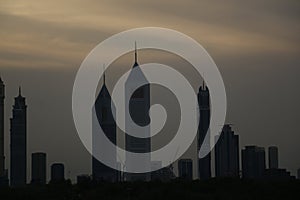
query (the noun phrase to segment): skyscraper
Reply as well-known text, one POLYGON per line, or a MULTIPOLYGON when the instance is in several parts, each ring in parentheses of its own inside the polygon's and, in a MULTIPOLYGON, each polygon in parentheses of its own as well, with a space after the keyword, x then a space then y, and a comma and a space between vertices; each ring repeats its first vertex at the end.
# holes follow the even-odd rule
POLYGON ((203 80, 203 85, 199 87, 198 100, 200 118, 198 130, 198 152, 199 150, 202 145, 204 150, 207 154, 204 158, 198 159, 198 167, 199 179, 209 179, 211 176, 211 164, 210 143, 210 138, 209 136, 207 140, 204 140, 207 133, 208 134, 209 134, 210 114, 210 99, 209 90, 207 86, 206 87, 203 80))
POLYGON ((46 153, 38 152, 36 153, 32 153, 32 163, 31 165, 32 169, 31 173, 32 177, 31 182, 32 184, 36 184, 41 185, 46 184, 46 153))
POLYGON ((27 108, 24 97, 22 97, 21 92, 21 88, 19 88, 19 95, 15 99, 12 112, 12 117, 10 120, 10 127, 11 125, 10 132, 11 130, 10 137, 10 148, 11 156, 10 154, 11 159, 10 170, 10 182, 11 186, 24 186, 26 183, 26 165, 27 157, 26 159, 27 152, 26 137, 27 133, 26 120, 27 116, 26 112, 27 108))
POLYGON ((4 108, 5 90, 5 86, 0 76, 0 177, 3 177, 5 174, 5 163, 4 146, 4 108))
MULTIPOLYGON (((116 145, 116 125, 115 121, 113 117, 113 113, 111 113, 115 111, 115 108, 111 106, 111 97, 108 90, 106 86, 105 78, 105 74, 104 72, 103 81, 103 85, 96 100, 95 104, 95 108, 97 119, 97 123, 99 123, 106 136, 110 141, 116 145)), ((117 171, 105 165, 99 161, 94 157, 92 157, 92 177, 94 181, 106 181, 113 182, 117 181, 117 171)), ((96 147, 103 145, 102 141, 98 141, 96 138, 96 134, 100 134, 93 131, 93 155, 95 155, 95 150, 96 152, 99 148, 96 147)), ((111 152, 106 152, 108 157, 111 161, 117 165, 116 155, 116 148, 111 152)))
MULTIPOLYGON (((129 100, 129 108, 125 105, 126 112, 130 113, 131 117, 135 123, 141 126, 148 125, 150 121, 149 117, 150 101, 150 85, 146 84, 139 88, 135 90, 134 88, 140 83, 146 83, 148 82, 139 65, 137 59, 137 51, 135 47, 135 61, 132 69, 125 84, 125 100, 129 100), (130 95, 130 91, 134 91, 131 97, 130 95)), ((126 133, 125 140, 125 145, 126 151, 138 153, 146 153, 151 151, 150 128, 144 128, 142 132, 138 133, 147 138, 142 138, 134 137, 126 133)), ((145 168, 151 168, 151 160, 150 156, 146 156, 142 159, 136 160, 128 156, 128 153, 126 153, 126 159, 125 163, 126 167, 134 168, 139 165, 145 168)), ((126 173, 126 181, 132 181, 136 180, 149 181, 151 177, 150 173, 126 173)), ((130 120, 126 115, 125 120, 125 128, 127 133, 134 131, 133 125, 129 122, 130 120)))
POLYGON ((218 141, 216 144, 215 149, 215 169, 216 177, 238 177, 239 175, 239 136, 234 134, 230 125, 224 125, 222 132, 218 141))
POLYGON ((64 172, 65 174, 64 164, 60 163, 55 163, 51 165, 51 182, 54 183, 61 182, 65 180, 65 176, 64 172))
POLYGON ((266 168, 265 159, 265 151, 263 147, 251 146, 246 146, 245 149, 242 150, 242 172, 243 178, 262 178, 264 174, 266 168))
POLYGON ((193 163, 191 159, 180 159, 178 162, 178 169, 179 177, 182 178, 186 180, 193 180, 193 163))
POLYGON ((268 148, 268 152, 269 168, 272 169, 277 169, 278 167, 278 148, 276 146, 272 146, 268 148))
POLYGON ((8 184, 8 174, 6 169, 5 171, 5 162, 4 145, 4 108, 5 90, 5 86, 0 76, 0 186, 7 186, 8 184))

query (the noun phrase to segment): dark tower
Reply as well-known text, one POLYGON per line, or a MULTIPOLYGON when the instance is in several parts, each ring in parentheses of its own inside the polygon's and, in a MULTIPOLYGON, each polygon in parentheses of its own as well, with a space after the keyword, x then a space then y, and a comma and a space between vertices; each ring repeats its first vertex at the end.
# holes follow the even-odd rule
POLYGON ((65 180, 65 173, 64 164, 60 163, 55 163, 51 165, 51 178, 50 182, 53 183, 57 183, 66 181, 65 180))
MULTIPOLYGON (((111 107, 111 97, 105 83, 105 74, 104 72, 103 81, 103 85, 97 98, 95 104, 96 115, 99 123, 106 136, 110 141, 116 145, 116 125, 115 121, 113 117, 113 113, 111 113, 115 111, 115 107, 111 107)), ((117 181, 117 171, 105 165, 93 157, 92 160, 92 170, 93 180, 97 182, 102 181, 106 181, 113 182, 117 181)), ((107 152, 115 164, 116 162, 116 149, 114 149, 114 152, 107 152)), ((93 136, 93 151, 96 151, 96 146, 101 145, 101 141, 97 141, 93 136)), ((93 133, 93 135, 98 133, 93 133)))
POLYGON ((31 176, 32 174, 31 184, 42 185, 46 184, 46 153, 38 152, 36 153, 32 153, 32 161, 31 168, 32 166, 32 171, 31 176))
POLYGON ((242 172, 243 178, 248 178, 253 179, 258 178, 262 178, 266 169, 265 158, 265 151, 263 147, 251 146, 246 146, 242 151, 242 172))
POLYGON ((4 145, 4 108, 5 90, 5 86, 0 76, 0 187, 3 186, 8 186, 8 174, 6 169, 5 171, 5 162, 4 145))
MULTIPOLYGON (((138 83, 148 83, 148 82, 139 65, 137 59, 137 50, 135 46, 135 56, 133 68, 126 81, 125 86, 125 99, 129 100, 129 108, 125 105, 125 109, 129 112, 131 117, 135 123, 141 126, 148 125, 150 121, 149 117, 150 101, 150 85, 146 84, 139 88, 134 91, 130 98, 129 94, 138 83), (136 71, 132 72, 134 68, 136 71)), ((126 134, 125 139, 125 143, 126 151, 138 153, 146 153, 151 151, 150 128, 144 128, 141 134, 147 137, 145 138, 139 138, 126 134)), ((134 181, 136 180, 149 181, 151 177, 149 173, 142 173, 138 174, 130 173, 126 173, 126 181, 134 181)), ((139 161, 139 163, 147 168, 150 167, 151 159, 150 155, 144 159, 139 161)), ((125 163, 126 167, 134 167, 136 161, 130 160, 126 154, 126 161, 125 163)), ((125 119, 126 133, 131 132, 134 128, 128 123, 128 119, 125 119)))
POLYGON ((216 177, 239 177, 239 136, 234 134, 234 131, 232 131, 231 126, 227 124, 228 125, 224 125, 222 132, 218 141, 216 144, 215 149, 215 167, 216 177))
POLYGON ((0 76, 0 177, 6 176, 5 175, 5 163, 4 146, 4 108, 5 90, 5 86, 0 76))
MULTIPOLYGON (((204 141, 206 134, 209 134, 210 114, 210 100, 209 91, 207 85, 206 87, 203 80, 203 85, 199 87, 198 100, 199 110, 200 114, 200 118, 198 130, 198 150, 199 152, 201 146, 203 146, 205 151, 210 152, 210 139, 209 137, 207 141, 204 141)), ((204 158, 198 159, 199 179, 205 180, 211 178, 211 156, 209 152, 204 158)))
POLYGON ((180 159, 178 162, 178 173, 180 178, 191 181, 193 180, 193 163, 191 159, 180 159))
POLYGON ((11 186, 24 186, 26 183, 26 157, 27 153, 26 142, 26 137, 27 133, 26 129, 26 115, 27 117, 26 111, 27 107, 25 102, 25 98, 21 96, 21 88, 19 88, 19 95, 15 98, 15 102, 13 106, 12 114, 12 118, 10 120, 11 130, 10 128, 11 133, 10 144, 11 157, 10 172, 10 180, 11 186))

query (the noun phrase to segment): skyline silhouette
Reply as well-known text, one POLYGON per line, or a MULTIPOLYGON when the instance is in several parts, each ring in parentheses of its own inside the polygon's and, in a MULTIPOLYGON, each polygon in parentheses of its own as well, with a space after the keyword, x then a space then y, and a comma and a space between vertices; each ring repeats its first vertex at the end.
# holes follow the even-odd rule
MULTIPOLYGON (((246 146, 241 151, 242 168, 239 167, 239 139, 238 135, 234 135, 230 124, 225 124, 214 151, 215 153, 215 177, 234 177, 260 179, 269 177, 275 179, 283 178, 284 180, 294 178, 284 169, 278 169, 278 148, 274 146, 269 147, 269 170, 266 165, 266 157, 264 148, 253 146, 246 146)), ((19 87, 19 94, 15 99, 15 103, 13 107, 13 116, 11 119, 11 160, 13 161, 10 167, 10 186, 21 186, 27 183, 26 179, 27 145, 26 133, 27 131, 27 121, 25 97, 21 96, 21 87, 19 87)), ((92 176, 77 174, 77 181, 83 181, 92 180, 97 182, 102 181, 116 182, 117 181, 138 181, 136 180, 150 181, 153 176, 149 173, 139 174, 126 173, 122 176, 126 177, 121 179, 121 173, 106 166, 91 156, 92 166, 91 172, 92 176)), ((113 110, 111 106, 111 99, 110 94, 106 86, 105 72, 104 74, 102 87, 96 99, 95 106, 97 117, 97 121, 104 130, 107 137, 115 144, 117 144, 116 137, 116 125, 112 115, 113 110)), ((196 160, 184 158, 178 160, 178 176, 188 180, 193 180, 195 176, 193 173, 193 162, 198 162, 198 173, 197 178, 201 180, 206 180, 211 178, 211 152, 205 158, 196 160)), ((199 88, 198 95, 199 112, 200 118, 198 134, 197 151, 201 145, 206 145, 203 140, 204 136, 209 129, 210 107, 209 90, 204 81, 199 88)), ((131 103, 129 105, 130 112, 134 120, 143 120, 139 122, 142 125, 147 123, 147 112, 150 107, 150 86, 146 86, 148 93, 144 92, 144 86, 135 91, 130 98, 131 103), (146 97, 148 102, 144 112, 144 105, 141 104, 141 99, 146 97), (138 108, 133 105, 135 99, 138 99, 138 108), (145 119, 140 117, 145 115, 145 119)), ((50 168, 46 164, 46 153, 40 152, 38 153, 32 153, 31 178, 31 184, 46 184, 46 168, 50 168)), ((60 180, 65 180, 64 173, 64 166, 60 163, 57 167, 54 163, 51 170, 51 181, 60 180)), ((5 95, 4 84, 1 79, 1 95, 3 101, 5 95)), ((137 60, 137 51, 135 50, 134 64, 132 68, 139 67, 137 60)), ((136 149, 131 149, 128 142, 126 137, 125 144, 127 150, 140 152, 136 149)), ((140 148, 148 145, 148 153, 150 146, 143 142, 136 146, 140 148)), ((95 142, 95 144, 93 139, 93 147, 101 145, 101 141, 95 142)), ((115 162, 117 165, 117 156, 115 152, 115 157, 115 162)), ((3 114, 5 109, 1 108, 3 114)), ((137 141, 130 145, 137 144, 137 141)))

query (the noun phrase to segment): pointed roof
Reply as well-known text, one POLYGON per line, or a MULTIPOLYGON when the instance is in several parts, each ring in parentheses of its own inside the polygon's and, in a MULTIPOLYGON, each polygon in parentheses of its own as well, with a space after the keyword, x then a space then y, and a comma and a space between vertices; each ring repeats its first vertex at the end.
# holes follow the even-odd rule
POLYGON ((203 79, 202 86, 200 86, 199 91, 208 91, 208 87, 206 85, 204 80, 203 79))

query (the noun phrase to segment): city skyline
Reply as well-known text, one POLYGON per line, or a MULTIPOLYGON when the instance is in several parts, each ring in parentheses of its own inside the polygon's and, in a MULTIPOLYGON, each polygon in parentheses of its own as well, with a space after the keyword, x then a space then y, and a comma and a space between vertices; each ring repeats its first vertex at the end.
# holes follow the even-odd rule
MULTIPOLYGON (((220 137, 213 152, 215 152, 215 168, 216 172, 214 177, 235 177, 257 179, 286 180, 294 177, 298 177, 298 174, 292 177, 289 171, 278 167, 279 159, 278 154, 278 147, 274 146, 268 147, 268 160, 266 159, 265 148, 252 145, 245 146, 241 151, 241 169, 239 166, 239 136, 234 134, 231 128, 231 124, 224 124, 220 137)), ((19 94, 15 99, 15 103, 13 107, 13 116, 11 119, 11 155, 14 161, 10 166, 10 186, 23 186, 29 182, 25 178, 27 173, 26 169, 28 160, 26 156, 27 148, 27 139, 26 135, 27 117, 26 113, 27 107, 25 98, 21 93, 21 87, 19 87, 19 94), (16 142, 22 146, 15 146, 16 142)), ((116 137, 116 125, 108 109, 112 112, 115 108, 111 110, 111 98, 106 86, 105 74, 104 73, 102 86, 95 103, 95 107, 97 115, 97 120, 105 131, 107 137, 115 144, 117 144, 116 137)), ((97 182, 102 181, 107 181, 111 182, 122 181, 120 173, 103 165, 91 155, 92 167, 90 175, 77 174, 77 181, 83 181, 92 180, 97 182)), ((43 152, 33 152, 31 158, 31 184, 44 184, 48 183, 46 172, 48 167, 46 163, 47 154, 43 152)), ((205 180, 211 177, 211 160, 209 163, 209 170, 201 172, 201 161, 193 160, 189 158, 180 158, 178 161, 178 174, 177 176, 187 180, 191 180, 195 179, 193 173, 193 162, 198 162, 199 173, 196 179, 205 180)), ((208 122, 207 117, 209 117, 208 111, 210 110, 209 101, 209 90, 204 81, 199 88, 198 96, 199 104, 199 113, 202 117, 199 123, 198 140, 201 142, 196 145, 201 144, 202 133, 201 128, 206 132, 208 128, 205 124, 208 122)), ((51 177, 50 181, 65 180, 64 176, 65 170, 63 164, 53 163, 51 166, 51 177)), ((150 178, 142 178, 148 174, 133 176, 125 172, 125 181, 139 180, 150 181, 150 178)), ((133 93, 132 99, 144 97, 145 94, 140 92, 141 87, 133 93)), ((135 63, 133 67, 140 67, 137 63, 137 53, 135 50, 135 63)), ((6 96, 4 90, 5 85, 2 80, 2 97, 6 96)), ((101 142, 95 142, 93 146, 101 145, 101 142)), ((137 116, 141 115, 138 110, 141 110, 136 108, 137 116)), ((202 161, 202 165, 203 163, 206 169, 206 163, 202 161)), ((117 159, 116 153, 113 159, 117 159)))
MULTIPOLYGON (((18 86, 22 85, 22 92, 27 98, 27 104, 31 107, 28 111, 28 146, 27 159, 31 156, 30 152, 47 152, 47 166, 55 162, 64 162, 66 167, 66 176, 75 180, 76 174, 89 172, 91 168, 90 155, 81 144, 73 123, 70 103, 75 75, 82 61, 94 46, 113 34, 135 27, 156 26, 175 29, 190 36, 199 42, 209 53, 216 63, 223 77, 227 94, 228 104, 227 123, 233 123, 235 132, 240 136, 240 146, 255 145, 262 147, 277 146, 279 150, 279 167, 290 169, 295 176, 300 165, 299 158, 289 159, 300 152, 298 122, 300 118, 299 68, 299 2, 293 0, 283 1, 275 0, 243 2, 235 0, 230 0, 225 5, 223 1, 177 1, 138 1, 118 2, 107 0, 97 2, 88 0, 84 2, 74 1, 70 7, 70 1, 35 2, 31 0, 24 2, 12 0, 1 3, 0 10, 1 18, 0 22, 1 28, 0 34, 3 39, 0 46, 0 74, 6 86, 5 109, 5 152, 6 169, 9 169, 10 156, 9 137, 9 121, 14 98, 18 92, 18 86)), ((190 78, 196 92, 203 81, 193 74, 189 64, 165 52, 157 52, 145 50, 139 52, 140 64, 151 62, 159 62, 172 66, 190 78)), ((107 71, 107 89, 111 92, 116 79, 124 72, 132 67, 132 53, 119 58, 107 71)), ((30 181, 30 164, 27 164, 27 180, 30 181)), ((50 177, 50 170, 47 170, 47 177, 50 177)), ((193 166, 194 173, 198 170, 193 166)), ((153 92, 153 96, 160 96, 153 92)))

